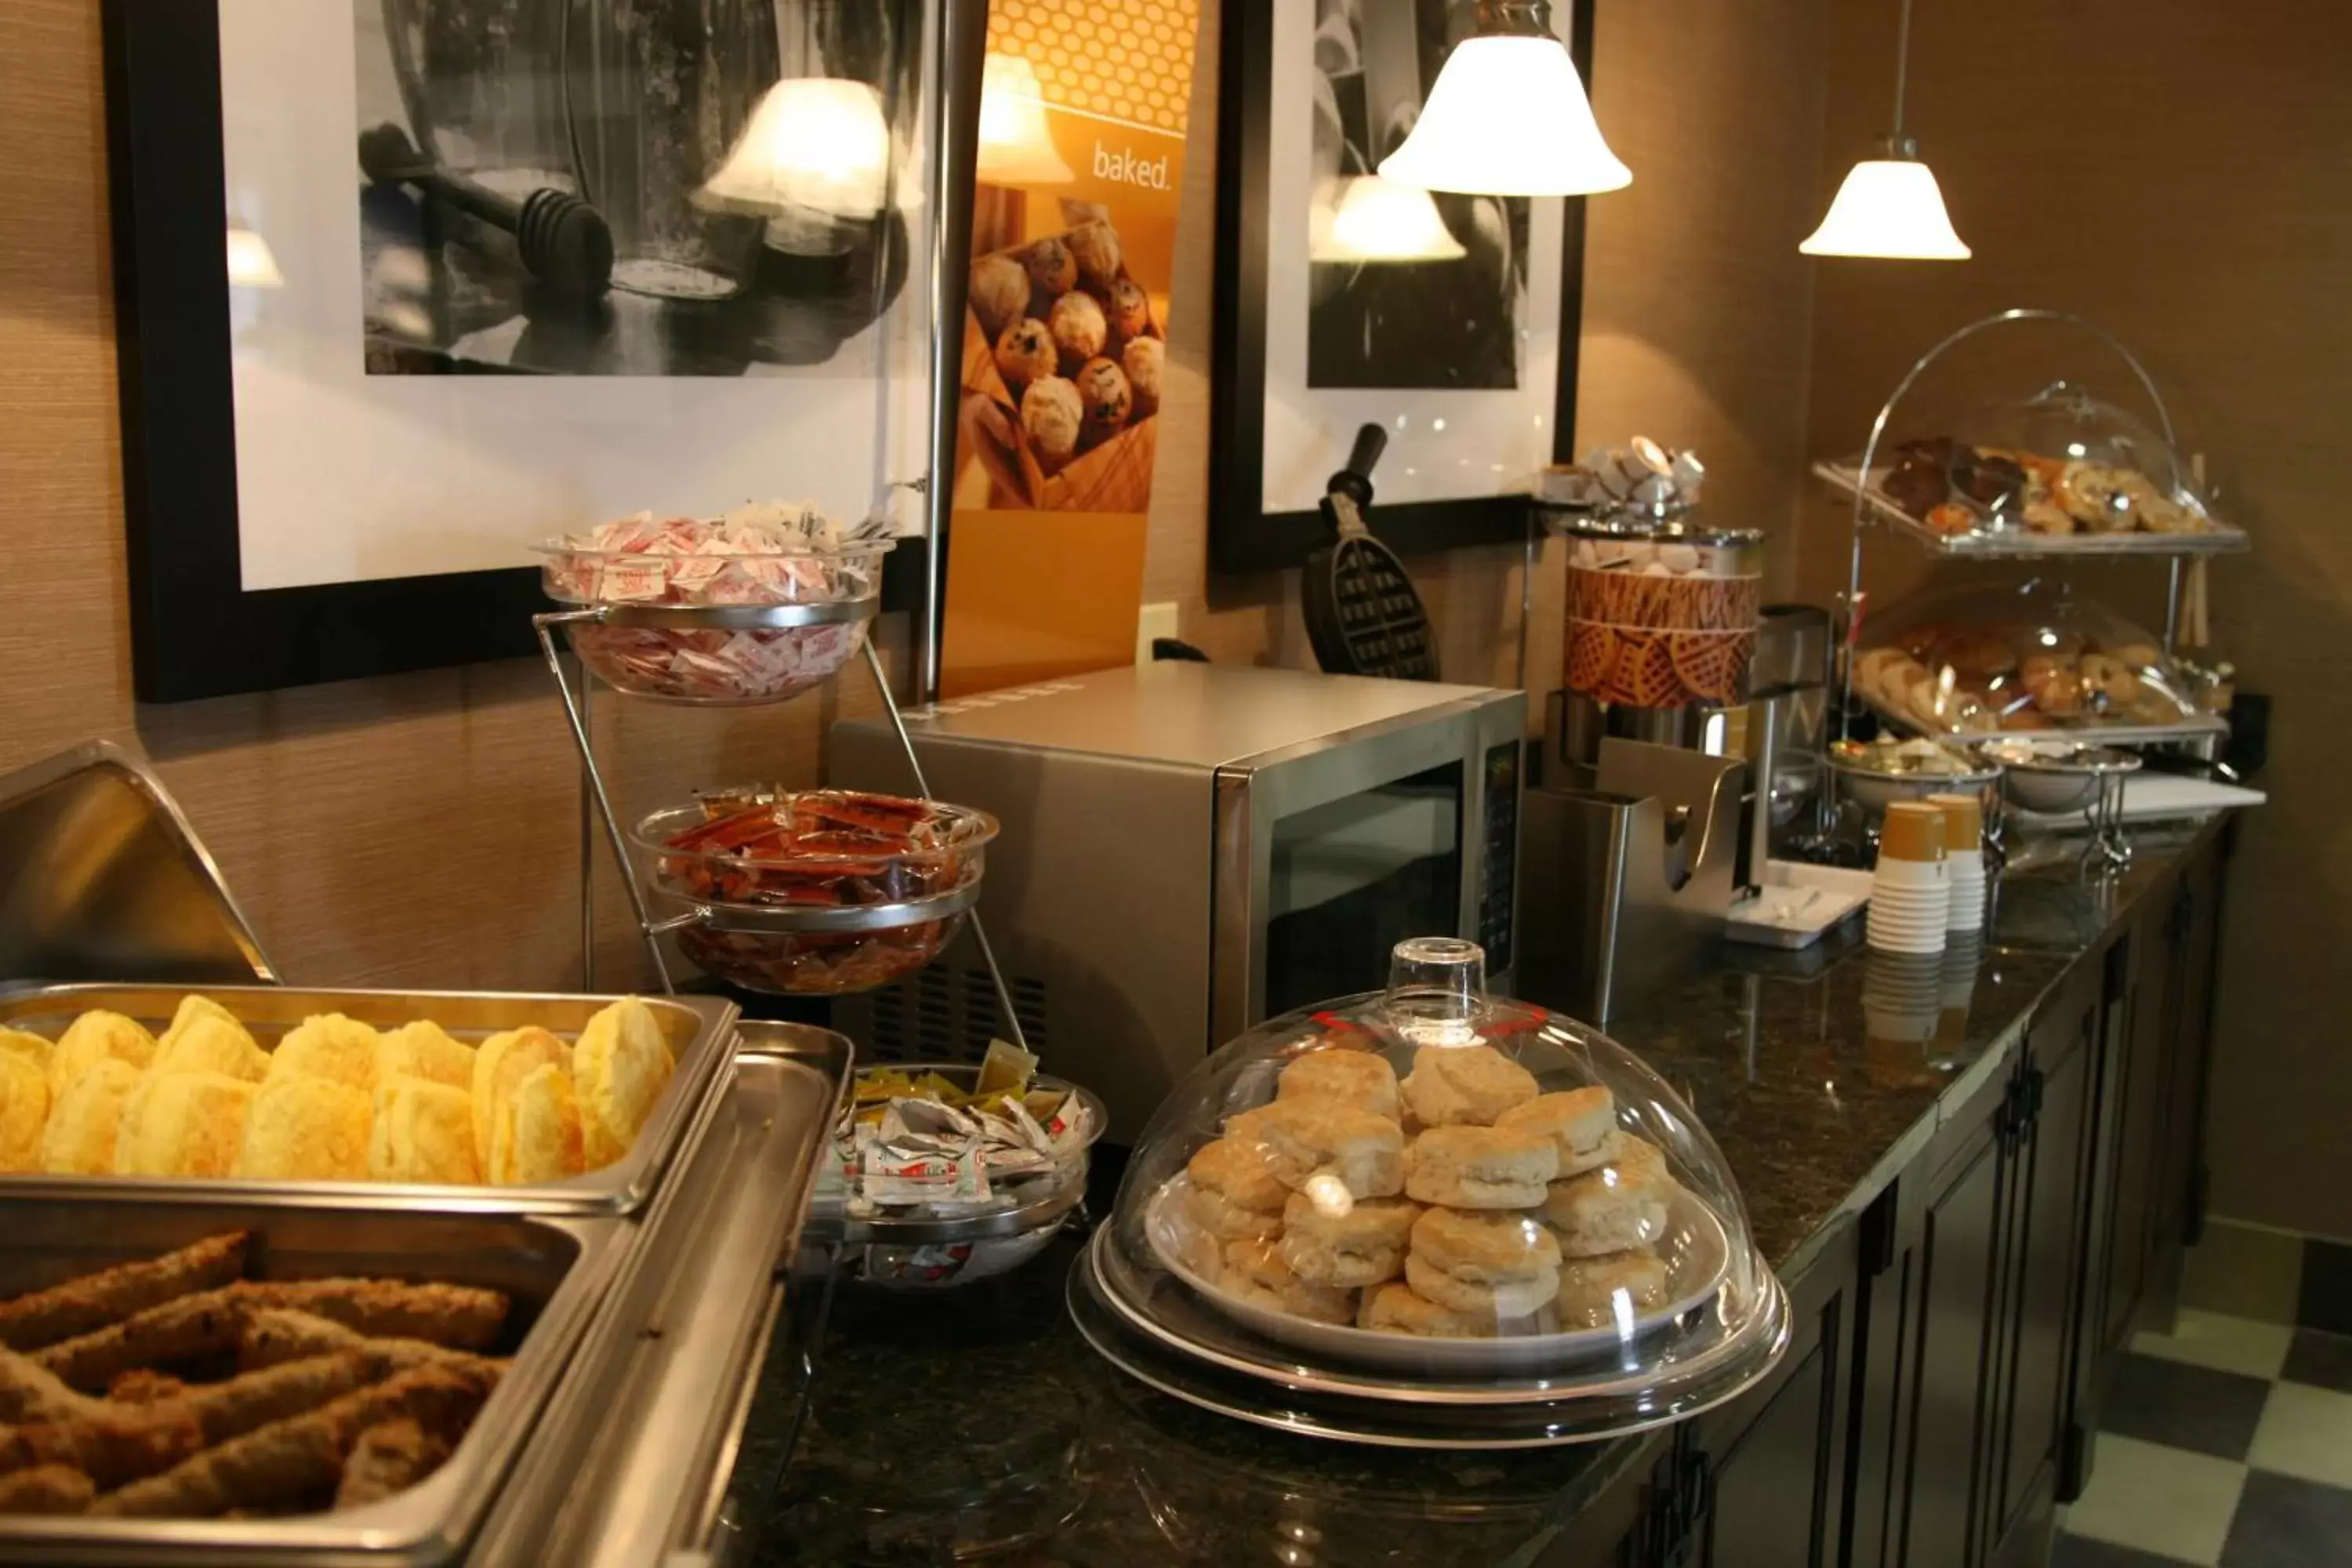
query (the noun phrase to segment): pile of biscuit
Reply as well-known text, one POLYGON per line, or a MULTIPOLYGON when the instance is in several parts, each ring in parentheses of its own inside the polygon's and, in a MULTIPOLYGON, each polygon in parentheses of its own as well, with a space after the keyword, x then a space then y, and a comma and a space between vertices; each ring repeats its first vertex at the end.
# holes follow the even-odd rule
POLYGON ((1282 1069, 1274 1102, 1228 1118, 1222 1136, 1195 1152, 1187 1167, 1192 1218, 1215 1251, 1216 1283, 1241 1299, 1311 1321, 1426 1337, 1482 1337, 1602 1327, 1666 1300, 1667 1268, 1652 1247, 1664 1234, 1676 1185, 1658 1148, 1618 1129, 1612 1094, 1600 1086, 1542 1093, 1531 1073, 1489 1045, 1422 1046, 1402 1082, 1377 1051, 1333 1043, 1297 1056, 1282 1069))
POLYGON ((337 1013, 307 1018, 266 1051, 236 1016, 210 998, 189 994, 160 1037, 118 1012, 84 1012, 55 1041, 20 1029, 0 1029, 0 1172, 187 1178, 518 1184, 563 1180, 619 1160, 631 1147, 676 1068, 659 1022, 643 1001, 627 997, 598 1012, 571 1044, 545 1029, 529 1026, 467 1046, 427 1020, 383 1032, 337 1013))
POLYGON ((91 1515, 118 1518, 265 1517, 364 1506, 427 1479, 453 1453, 508 1366, 485 1353, 509 1338, 510 1300, 503 1292, 453 1284, 352 1277, 294 1280, 246 1279, 253 1237, 241 1230, 205 1238, 163 1257, 119 1265, 0 1302, 0 1514, 91 1515))

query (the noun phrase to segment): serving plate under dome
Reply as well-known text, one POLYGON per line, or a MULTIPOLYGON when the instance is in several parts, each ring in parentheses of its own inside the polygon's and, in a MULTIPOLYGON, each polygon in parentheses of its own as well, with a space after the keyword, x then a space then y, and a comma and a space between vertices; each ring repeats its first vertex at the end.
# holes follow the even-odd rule
POLYGON ((1734 1396, 1770 1371, 1790 1342, 1789 1302, 1753 1241, 1737 1184, 1706 1129, 1667 1084, 1622 1045, 1563 1016, 1485 994, 1479 949, 1451 938, 1400 943, 1391 988, 1273 1019, 1234 1040, 1186 1076, 1148 1126, 1127 1169, 1113 1215, 1074 1268, 1071 1304, 1089 1342, 1123 1371, 1179 1397, 1265 1425, 1366 1441, 1508 1447, 1593 1440, 1675 1419, 1734 1396), (1290 1276, 1291 1268, 1336 1268, 1333 1225, 1352 1211, 1330 1188, 1346 1182, 1353 1205, 1398 1199, 1412 1209, 1409 1238, 1356 1232, 1349 1274, 1373 1281, 1346 1291, 1335 1275, 1290 1276), (1285 1150, 1286 1141, 1311 1125, 1389 1151, 1388 1163, 1285 1150), (1524 1282, 1542 1305, 1523 1314, 1464 1281, 1524 1282), (1461 1163, 1470 1150, 1536 1167, 1489 1184, 1461 1163), (1605 1252, 1628 1284, 1583 1295, 1594 1258, 1605 1252), (1496 1087, 1453 1104, 1433 1097, 1445 1083, 1496 1087), (1462 1228, 1481 1218, 1515 1220, 1525 1251, 1500 1243, 1515 1227, 1462 1228), (1496 1256, 1471 1256, 1471 1233, 1507 1247, 1496 1256), (1374 1415, 1387 1406, 1436 1408, 1437 1415, 1374 1415), (1543 1146, 1528 1161, 1528 1127, 1541 1123, 1543 1146))
MULTIPOLYGON (((1423 1398, 1409 1386, 1356 1374, 1354 1383, 1334 1382, 1297 1364, 1280 1376, 1201 1352, 1200 1346, 1137 1321, 1126 1302, 1105 1284, 1101 1271, 1108 1233, 1101 1231, 1071 1268, 1066 1302, 1082 1338, 1118 1370, 1150 1389, 1213 1413, 1297 1435, 1389 1447, 1440 1449, 1509 1449, 1550 1447, 1603 1440, 1666 1426, 1711 1410, 1745 1392, 1756 1376, 1730 1368, 1668 1388, 1602 1395, 1583 1385, 1540 1389, 1536 1397, 1481 1398, 1475 1384, 1458 1384, 1452 1398, 1423 1398)), ((1766 1277, 1774 1331, 1763 1365, 1767 1371, 1785 1350, 1790 1338, 1787 1303, 1777 1281, 1766 1277)), ((1214 1323, 1230 1326, 1227 1320, 1204 1312, 1214 1323)))
POLYGON ((1535 1376, 1566 1363, 1615 1360, 1624 1347, 1705 1306, 1717 1295, 1730 1263, 1729 1244, 1722 1220, 1685 1189, 1670 1203, 1666 1235, 1667 1302, 1612 1325, 1591 1329, 1533 1332, 1477 1339, 1421 1339, 1308 1320, 1251 1302, 1223 1288, 1188 1261, 1208 1237, 1189 1220, 1189 1179, 1181 1174, 1161 1187, 1146 1214, 1146 1232, 1159 1261, 1212 1308, 1265 1338, 1319 1357, 1409 1374, 1441 1373, 1472 1377, 1514 1374, 1535 1376))

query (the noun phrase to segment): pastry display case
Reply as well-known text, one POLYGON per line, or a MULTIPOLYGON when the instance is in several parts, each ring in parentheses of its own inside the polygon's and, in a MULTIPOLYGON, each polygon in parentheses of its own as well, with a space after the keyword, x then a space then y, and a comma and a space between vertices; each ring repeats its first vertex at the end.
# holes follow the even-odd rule
MULTIPOLYGON (((2250 546, 2246 533, 2217 508, 2199 459, 2184 456, 2164 397, 2141 361, 2114 334, 2072 311, 2015 308, 1966 324, 1918 357, 1879 409, 1860 456, 1814 470, 1852 499, 1852 541, 1841 663, 1843 726, 1868 710, 1898 734, 1960 743, 2042 735, 2076 746, 2162 746, 2210 760, 2227 738, 2229 686, 2182 659, 2180 644, 2201 650, 2207 638, 2207 558, 2250 546), (2040 327, 2090 340, 2127 371, 2147 417, 2104 400, 2071 373, 2032 394, 1953 416, 1923 416, 1909 401, 1925 375, 1955 350, 1994 329, 2040 327), (2039 562, 2044 574, 2013 586, 1932 592, 1880 611, 1864 592, 1864 561, 1873 521, 1909 537, 1937 557, 2039 562), (2052 574, 2055 563, 2134 556, 2165 560, 2168 579, 2162 628, 2151 633, 2052 574)), ((2119 835, 2121 775, 2108 769, 2096 790, 2094 851, 2113 861, 2126 854, 2119 835)), ((1882 795, 1895 787, 1858 752, 1832 766, 1841 783, 1882 795)))
POLYGON ((1486 994, 1479 948, 1460 939, 1420 938, 1398 944, 1389 988, 1272 1019, 1219 1049, 1181 1083, 1150 1122, 1126 1172, 1114 1211, 1074 1270, 1072 1310, 1095 1348, 1139 1380, 1242 1418, 1353 1440, 1522 1447, 1592 1439, 1680 1419, 1733 1396, 1771 1368, 1789 1341, 1786 1297, 1751 1241, 1738 1189, 1704 1127, 1667 1085, 1622 1046, 1559 1015, 1486 994))

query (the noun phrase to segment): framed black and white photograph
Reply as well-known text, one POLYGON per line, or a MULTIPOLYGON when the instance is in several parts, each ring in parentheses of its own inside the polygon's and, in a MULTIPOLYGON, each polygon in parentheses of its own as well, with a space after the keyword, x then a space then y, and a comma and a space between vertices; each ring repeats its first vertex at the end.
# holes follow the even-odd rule
POLYGON ((709 516, 749 500, 808 500, 842 518, 918 511, 902 483, 922 472, 925 338, 919 187, 921 0, 107 0, 105 20, 136 691, 166 701, 530 653, 541 596, 532 544, 637 511, 709 516))
MULTIPOLYGON (((1377 176, 1379 163, 1404 141, 1447 55, 1475 21, 1472 0, 1297 0, 1292 4, 1226 7, 1222 37, 1212 562, 1223 573, 1294 565, 1327 537, 1315 508, 1363 423, 1381 424, 1390 441, 1375 474, 1374 532, 1402 552, 1520 539, 1536 468, 1571 453, 1583 203, 1423 192, 1377 176)), ((1590 56, 1591 0, 1559 8, 1564 37, 1582 68, 1590 56)))

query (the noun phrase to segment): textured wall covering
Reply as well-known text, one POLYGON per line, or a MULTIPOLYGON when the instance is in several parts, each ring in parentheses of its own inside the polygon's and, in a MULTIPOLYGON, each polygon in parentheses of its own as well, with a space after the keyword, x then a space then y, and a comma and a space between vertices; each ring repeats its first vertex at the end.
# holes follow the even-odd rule
MULTIPOLYGON (((2352 1076, 2343 1069, 2343 956, 2352 943, 2352 825, 2342 810, 2352 691, 2342 679, 2352 597, 2352 533, 2343 523, 2341 419, 2352 341, 2343 280, 2352 274, 2352 111, 2337 79, 2352 43, 2352 11, 2312 4, 2225 7, 2105 0, 2055 6, 2022 0, 1919 5, 1913 46, 1910 115, 1975 259, 1960 265, 1825 264, 1817 300, 1810 429, 1817 455, 1856 449, 1877 404, 1918 351, 1972 317, 2013 304, 2081 310, 2116 331, 2150 363, 2189 447, 2205 452, 2230 511, 2255 534, 2254 553, 2217 563, 2211 577, 2214 638, 2249 686, 2276 699, 2266 807, 2246 818, 2231 885, 2210 1131, 2218 1214, 2352 1237, 2342 1130, 2352 1114, 2352 1076)), ((1820 202, 1886 113, 1895 6, 1880 0, 1837 0, 1820 202)), ((2127 404, 2128 373, 2090 343, 2027 331, 1965 354, 1923 395, 1928 406, 2026 390, 2066 373, 2127 404)), ((2156 624, 2163 613, 2160 569, 2112 563, 2079 569, 2078 584, 2156 624)), ((1808 589, 1823 592, 1844 571, 1843 520, 1819 507, 1808 516, 1802 569, 1808 589)), ((1879 586, 1893 590, 1916 573, 1896 546, 1879 586)))

